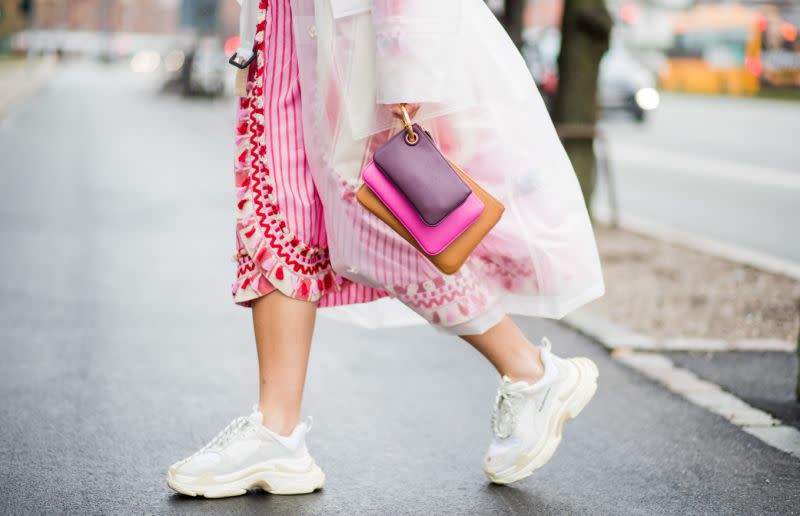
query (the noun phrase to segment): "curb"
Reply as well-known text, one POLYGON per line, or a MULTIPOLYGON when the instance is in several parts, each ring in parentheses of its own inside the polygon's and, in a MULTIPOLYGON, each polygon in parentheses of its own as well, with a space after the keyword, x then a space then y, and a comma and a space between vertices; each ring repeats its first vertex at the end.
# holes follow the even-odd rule
MULTIPOLYGON (((672 392, 681 396, 691 403, 723 417, 733 424, 772 447, 794 456, 800 459, 800 430, 784 424, 778 419, 767 413, 750 405, 716 384, 703 380, 687 369, 675 366, 671 360, 657 351, 680 349, 675 347, 667 348, 658 346, 656 340, 613 323, 604 317, 580 309, 561 320, 564 324, 600 343, 611 352, 612 358, 663 385, 672 392)), ((719 349, 715 351, 729 351, 733 349, 719 349)), ((725 341, 710 341, 720 343, 725 341)))
POLYGON ((605 317, 591 312, 585 309, 579 309, 562 318, 563 322, 600 342, 610 350, 619 349, 649 351, 729 352, 734 351, 758 351, 793 352, 797 349, 795 343, 778 339, 740 339, 729 341, 720 339, 680 338, 659 339, 638 333, 628 328, 615 324, 605 317))

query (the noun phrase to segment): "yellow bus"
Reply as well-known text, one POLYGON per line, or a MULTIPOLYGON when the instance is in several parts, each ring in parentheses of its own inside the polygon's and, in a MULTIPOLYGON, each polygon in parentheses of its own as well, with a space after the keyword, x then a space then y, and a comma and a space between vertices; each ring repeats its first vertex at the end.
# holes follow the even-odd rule
POLYGON ((767 26, 766 16, 761 12, 735 4, 700 5, 676 16, 674 22, 675 38, 673 47, 668 51, 667 60, 660 77, 662 89, 702 93, 719 93, 737 95, 753 95, 758 94, 762 72, 761 54, 762 36, 767 26))

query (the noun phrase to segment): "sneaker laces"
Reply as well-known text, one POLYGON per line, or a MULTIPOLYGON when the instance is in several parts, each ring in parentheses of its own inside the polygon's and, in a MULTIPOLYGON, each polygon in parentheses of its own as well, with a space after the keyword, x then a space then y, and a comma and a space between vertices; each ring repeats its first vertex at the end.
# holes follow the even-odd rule
POLYGON ((210 441, 193 454, 179 462, 185 463, 202 454, 210 451, 224 447, 235 436, 252 428, 253 422, 250 417, 242 416, 235 419, 230 423, 210 441))
MULTIPOLYGON (((524 403, 525 394, 516 390, 511 389, 512 383, 505 375, 502 379, 496 395, 492 417, 492 428, 495 435, 500 439, 506 439, 511 436, 515 428, 524 403)), ((547 337, 543 337, 541 341, 540 349, 550 352, 552 345, 547 337)))
POLYGON ((510 389, 511 383, 504 378, 503 382, 498 389, 495 400, 492 418, 492 428, 495 435, 500 439, 505 439, 511 436, 517 423, 522 406, 524 396, 523 394, 510 389))
POLYGON ((253 421, 248 417, 241 416, 235 419, 202 448, 200 451, 208 451, 212 449, 224 447, 231 439, 243 431, 249 429, 253 421))

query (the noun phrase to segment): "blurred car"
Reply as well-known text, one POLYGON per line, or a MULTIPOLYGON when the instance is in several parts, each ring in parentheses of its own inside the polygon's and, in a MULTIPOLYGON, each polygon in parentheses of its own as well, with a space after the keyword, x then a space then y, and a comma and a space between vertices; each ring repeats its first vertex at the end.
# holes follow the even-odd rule
POLYGON ((657 108, 660 102, 660 96, 656 88, 657 80, 656 75, 646 68, 629 53, 626 48, 620 45, 612 45, 601 61, 598 85, 599 104, 603 110, 622 110, 628 112, 638 121, 644 121, 646 113, 657 108))
MULTIPOLYGON (((645 120, 647 112, 656 109, 660 102, 660 95, 656 88, 657 80, 656 75, 635 58, 625 47, 613 41, 611 46, 601 61, 598 82, 598 104, 603 111, 621 111, 629 114, 640 123, 645 120)), ((558 66, 557 61, 560 50, 561 38, 560 30, 553 28, 549 28, 527 32, 522 53, 534 79, 549 109, 552 108, 558 88, 558 66)))
POLYGON ((194 44, 190 43, 182 47, 188 50, 173 49, 164 56, 163 62, 166 78, 164 89, 178 91, 185 95, 221 96, 225 93, 230 73, 228 69, 227 59, 222 45, 217 38, 208 38, 194 44))
POLYGON ((188 74, 188 94, 199 94, 213 96, 220 96, 225 92, 226 74, 228 68, 227 59, 224 53, 222 43, 215 39, 209 39, 200 42, 187 56, 184 65, 188 74))

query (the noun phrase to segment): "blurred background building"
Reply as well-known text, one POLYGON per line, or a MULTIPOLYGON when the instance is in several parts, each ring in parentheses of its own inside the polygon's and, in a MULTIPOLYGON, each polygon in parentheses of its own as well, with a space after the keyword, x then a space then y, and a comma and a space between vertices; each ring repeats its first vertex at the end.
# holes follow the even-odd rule
POLYGON ((13 13, 14 21, 13 28, 5 29, 6 23, 0 25, 6 48, 19 52, 43 53, 56 51, 66 54, 90 55, 107 58, 125 57, 142 50, 153 50, 167 52, 172 48, 185 46, 198 37, 221 37, 234 35, 237 30, 239 5, 235 0, 31 0, 2 0, 6 13, 13 13))
MULTIPOLYGON (((615 21, 611 48, 605 60, 614 72, 634 76, 638 87, 658 84, 663 89, 707 93, 757 95, 765 88, 795 89, 800 87, 800 45, 797 38, 800 21, 800 3, 793 0, 741 0, 737 1, 683 0, 608 0, 606 4, 615 21)), ((231 51, 237 29, 239 3, 232 0, 0 0, 0 51, 37 54, 54 52, 85 55, 108 59, 131 56, 142 51, 159 52, 162 67, 167 53, 178 50, 186 54, 198 47, 231 51)), ((540 86, 552 92, 558 83, 552 72, 560 45, 559 32, 564 0, 527 0, 522 18, 524 53, 540 86)), ((487 0, 490 6, 500 13, 506 4, 503 0, 487 0)))
POLYGON ((0 0, 0 53, 9 51, 12 36, 26 27, 29 23, 32 5, 30 1, 8 0, 0 0))
POLYGON ((176 27, 180 2, 176 0, 73 0, 69 2, 54 0, 35 0, 33 27, 40 30, 58 30, 96 32, 125 32, 166 33, 173 32, 176 27))

